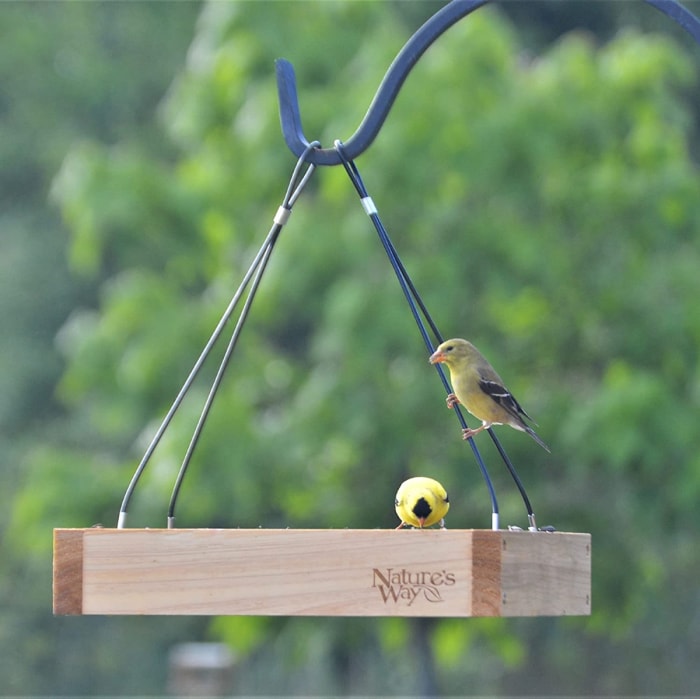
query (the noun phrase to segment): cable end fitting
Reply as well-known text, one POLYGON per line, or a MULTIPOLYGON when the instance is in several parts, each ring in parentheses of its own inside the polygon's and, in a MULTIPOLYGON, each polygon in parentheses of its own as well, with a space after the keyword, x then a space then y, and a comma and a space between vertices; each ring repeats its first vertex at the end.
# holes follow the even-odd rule
POLYGON ((288 221, 291 214, 291 209, 280 206, 277 211, 273 219, 274 223, 281 227, 283 227, 288 221))
POLYGON ((378 214, 378 210, 372 198, 368 196, 361 198, 361 204, 366 214, 370 216, 378 214))

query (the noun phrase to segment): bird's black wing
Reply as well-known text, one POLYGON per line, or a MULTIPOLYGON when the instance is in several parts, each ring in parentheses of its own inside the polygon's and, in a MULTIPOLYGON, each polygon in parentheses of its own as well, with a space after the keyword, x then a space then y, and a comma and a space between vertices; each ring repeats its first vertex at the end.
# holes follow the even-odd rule
POLYGON ((514 397, 500 382, 489 379, 482 376, 479 380, 479 386, 484 392, 506 410, 514 419, 518 426, 528 434, 543 448, 550 453, 550 449, 534 431, 534 430, 525 423, 523 418, 526 418, 534 423, 532 419, 522 408, 518 402, 514 397))
POLYGON ((532 421, 532 419, 522 408, 518 402, 508 389, 504 387, 501 383, 481 377, 479 380, 479 386, 484 392, 501 406, 516 419, 522 422, 523 417, 532 421))

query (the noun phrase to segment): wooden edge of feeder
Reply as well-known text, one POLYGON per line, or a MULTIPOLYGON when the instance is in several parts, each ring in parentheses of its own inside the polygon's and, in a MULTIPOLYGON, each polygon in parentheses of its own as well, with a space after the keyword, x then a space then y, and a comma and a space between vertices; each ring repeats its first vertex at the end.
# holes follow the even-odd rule
POLYGON ((73 615, 82 614, 83 583, 83 537, 85 530, 81 529, 54 529, 53 565, 53 592, 54 614, 73 615))
POLYGON ((54 529, 53 612, 57 615, 223 615, 302 616, 412 616, 433 617, 589 615, 591 611, 591 536, 583 533, 475 530, 241 529, 89 529, 54 529))

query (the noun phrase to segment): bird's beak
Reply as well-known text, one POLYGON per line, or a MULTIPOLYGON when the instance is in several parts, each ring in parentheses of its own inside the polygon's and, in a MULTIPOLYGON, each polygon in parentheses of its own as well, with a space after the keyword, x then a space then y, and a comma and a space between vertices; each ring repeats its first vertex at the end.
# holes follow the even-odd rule
POLYGON ((443 353, 441 351, 437 350, 429 357, 429 362, 432 364, 440 363, 444 361, 445 358, 443 353))
POLYGON ((421 518, 423 517, 419 518, 418 517, 420 524, 420 528, 423 528, 424 526, 425 518, 421 518))

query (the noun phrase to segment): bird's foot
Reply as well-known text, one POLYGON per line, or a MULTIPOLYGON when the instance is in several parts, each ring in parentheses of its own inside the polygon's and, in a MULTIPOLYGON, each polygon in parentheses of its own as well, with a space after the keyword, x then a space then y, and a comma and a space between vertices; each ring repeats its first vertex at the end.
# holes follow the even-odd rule
POLYGON ((473 437, 484 429, 484 425, 480 427, 475 429, 466 428, 462 430, 462 436, 463 440, 467 440, 473 437))
POLYGON ((447 408, 452 409, 461 402, 459 400, 457 397, 454 393, 450 393, 447 397, 446 400, 447 408))
POLYGON ((394 529, 397 530, 401 529, 405 526, 406 526, 404 522, 403 521, 394 529))

